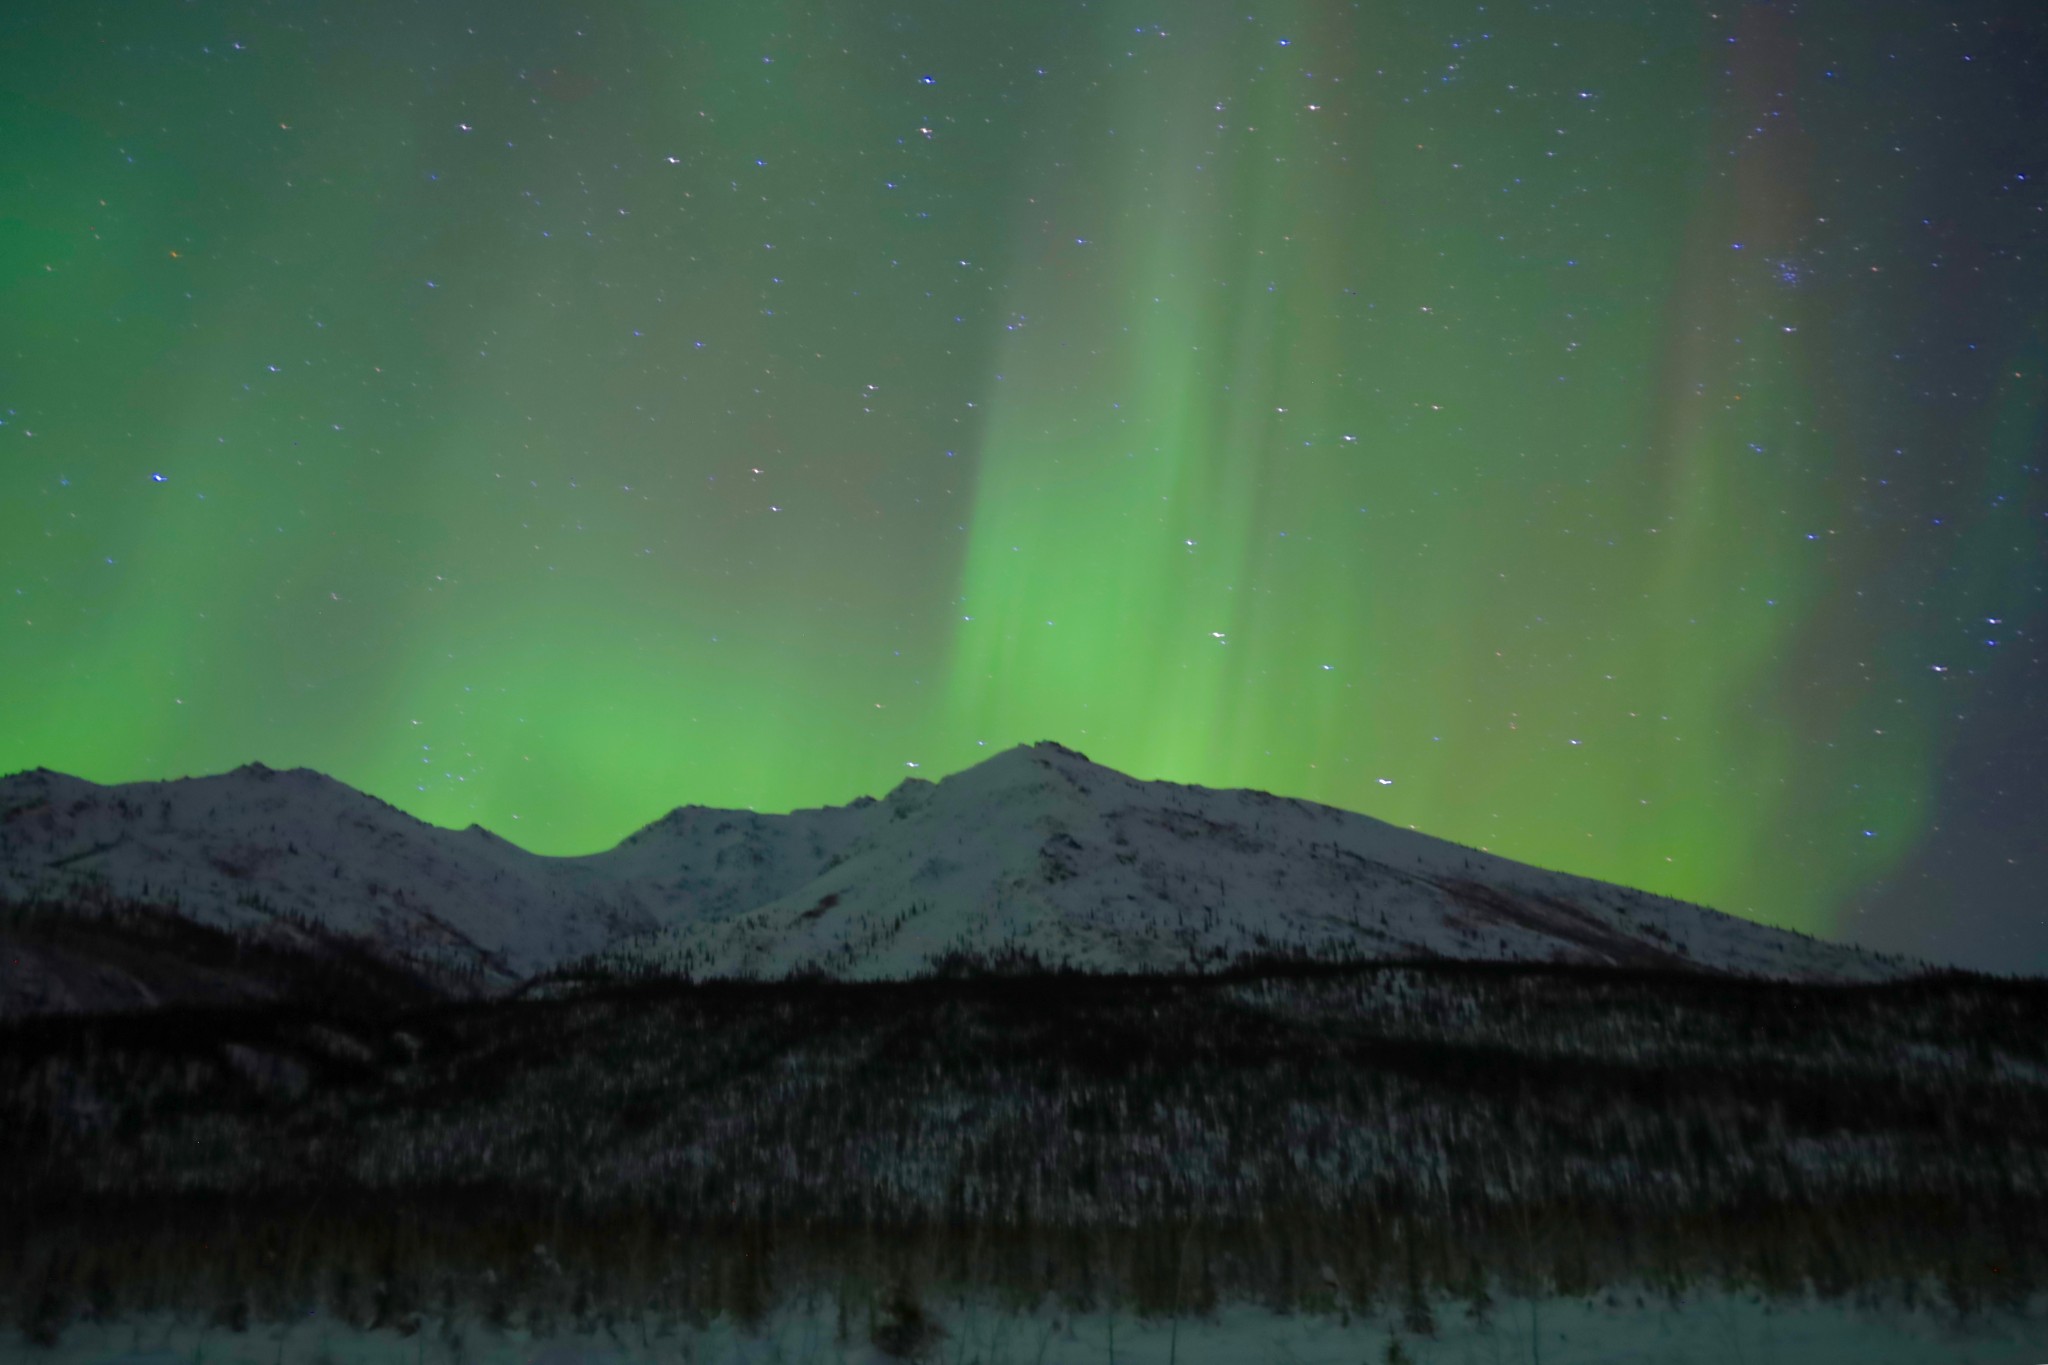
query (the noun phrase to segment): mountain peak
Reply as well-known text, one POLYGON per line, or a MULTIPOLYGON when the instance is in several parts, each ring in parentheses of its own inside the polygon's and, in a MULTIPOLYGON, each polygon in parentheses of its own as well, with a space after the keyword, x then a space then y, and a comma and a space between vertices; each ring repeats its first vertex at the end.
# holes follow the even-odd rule
POLYGON ((940 785, 952 784, 973 774, 984 772, 1003 773, 1026 768, 1042 770, 1051 769, 1069 776, 1081 769, 1100 769, 1086 755, 1054 741, 1044 740, 1026 744, 1019 744, 992 754, 979 762, 941 779, 940 785))
POLYGON ((1040 740, 1029 747, 1032 751, 1079 761, 1083 763, 1090 762, 1087 755, 1052 740, 1040 740))

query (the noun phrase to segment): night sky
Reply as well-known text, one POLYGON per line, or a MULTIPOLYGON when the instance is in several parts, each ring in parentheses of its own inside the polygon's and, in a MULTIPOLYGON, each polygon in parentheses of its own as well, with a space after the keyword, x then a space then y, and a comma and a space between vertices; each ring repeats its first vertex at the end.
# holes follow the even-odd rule
POLYGON ((1673 894, 1790 927, 2002 970, 2048 971, 2048 415, 2048 20, 2035 2, 1744 4, 958 0, 544 4, 530 0, 237 4, 16 0, 0 22, 0 771, 43 765, 104 781, 307 764, 444 825, 478 822, 540 852, 595 851, 680 803, 786 808, 841 802, 1049 737, 1132 774, 1314 798, 1534 862, 1673 894))

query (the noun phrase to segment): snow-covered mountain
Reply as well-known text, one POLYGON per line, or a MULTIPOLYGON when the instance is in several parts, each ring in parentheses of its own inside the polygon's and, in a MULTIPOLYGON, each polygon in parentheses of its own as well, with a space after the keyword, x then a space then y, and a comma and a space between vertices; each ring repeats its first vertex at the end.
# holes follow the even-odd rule
MULTIPOLYGON (((781 818, 853 817, 812 843, 812 875, 739 913, 659 913, 663 928, 625 944, 616 956, 714 975, 773 975, 811 969, 846 978, 907 977, 953 952, 990 962, 1014 955, 1099 970, 1191 970, 1265 952, 1358 957, 1427 957, 1686 967, 1783 978, 1871 981, 1925 968, 1587 878, 1549 872, 1330 807, 1249 790, 1218 790, 1131 778, 1052 742, 1008 751, 935 784, 910 778, 879 803, 781 818)), ((617 858, 662 835, 657 823, 605 857, 617 858)))
POLYGON ((463 832, 436 828, 312 770, 277 771, 253 764, 219 776, 102 786, 43 769, 0 779, 0 895, 14 900, 83 898, 162 903, 204 924, 237 929, 307 920, 417 960, 467 967, 507 982, 600 948, 625 931, 656 926, 591 860, 538 858, 473 825, 463 832))
MULTIPOLYGON (((1015 956, 1106 971, 1205 968, 1261 952, 1665 965, 1800 979, 1865 980, 1906 974, 1917 966, 1585 878, 1543 871, 1336 809, 1270 795, 1135 780, 1051 742, 1010 750, 936 784, 911 778, 883 799, 781 815, 682 807, 602 854, 565 859, 533 855, 479 828, 441 830, 316 772, 248 766, 222 776, 104 786, 40 769, 0 779, 0 899, 21 903, 151 902, 205 925, 289 939, 311 925, 355 939, 391 960, 452 969, 489 991, 580 960, 683 968, 697 975, 777 975, 806 969, 854 979, 915 975, 953 952, 990 962, 1015 956)), ((0 1001, 44 989, 55 964, 28 948, 0 953, 0 1001)))

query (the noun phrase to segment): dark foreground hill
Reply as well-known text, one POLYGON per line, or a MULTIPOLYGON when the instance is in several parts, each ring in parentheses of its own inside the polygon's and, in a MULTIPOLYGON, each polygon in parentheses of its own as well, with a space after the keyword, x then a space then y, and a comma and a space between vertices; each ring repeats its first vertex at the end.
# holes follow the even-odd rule
POLYGON ((460 1301, 499 1320, 542 1322, 632 1309, 751 1316, 799 1289, 873 1297, 890 1285, 956 1285, 1168 1311, 1244 1294, 1287 1305, 1426 1317, 1431 1296, 1734 1280, 1777 1292, 1927 1294, 1965 1311, 2048 1284, 2048 984, 1950 976, 1861 985, 1769 983, 1693 973, 1511 964, 1309 964, 1293 960, 1203 977, 957 974, 907 982, 588 981, 539 997, 361 1013, 258 1006, 16 1021, 0 1037, 0 1289, 23 1328, 48 1335, 76 1315, 182 1303, 243 1320, 311 1302, 386 1325, 460 1301))

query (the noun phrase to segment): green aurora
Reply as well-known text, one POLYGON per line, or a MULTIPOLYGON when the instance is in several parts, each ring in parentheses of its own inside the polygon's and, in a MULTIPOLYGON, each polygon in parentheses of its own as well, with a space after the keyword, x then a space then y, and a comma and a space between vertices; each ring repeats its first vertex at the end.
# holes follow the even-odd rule
MULTIPOLYGON (((1945 836, 1952 762, 1977 725, 2041 724, 2034 633, 2044 618, 2042 108, 2019 100, 2045 49, 2021 9, 1962 5, 1935 27, 1911 6, 1223 4, 740 4, 132 5, 64 0, 0 16, 0 771, 42 764, 106 782, 221 770, 249 760, 319 768, 437 824, 481 823, 541 852, 593 851, 682 802, 778 809, 840 802, 1046 737, 1137 775, 1309 797, 1522 858, 1833 935, 1945 836)), ((1917 915, 1971 888, 1921 881, 1917 915)))

